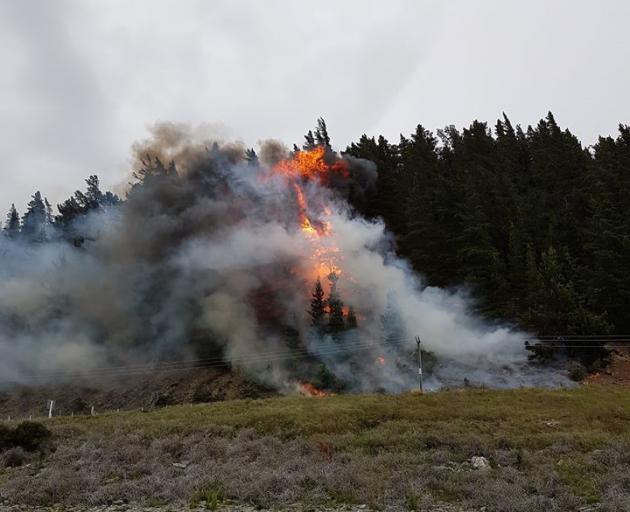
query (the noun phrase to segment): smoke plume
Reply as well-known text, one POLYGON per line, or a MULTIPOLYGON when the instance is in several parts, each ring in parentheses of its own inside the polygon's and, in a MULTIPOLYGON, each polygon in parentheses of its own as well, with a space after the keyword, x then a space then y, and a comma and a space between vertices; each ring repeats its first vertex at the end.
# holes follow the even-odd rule
POLYGON ((3 382, 27 382, 35 376, 81 374, 88 377, 100 368, 200 359, 218 361, 242 369, 251 378, 289 393, 303 382, 345 391, 401 391, 417 386, 415 335, 423 339, 427 388, 467 382, 493 386, 507 386, 563 383, 565 378, 529 365, 523 345, 524 334, 505 326, 490 326, 470 313, 470 303, 463 294, 427 287, 394 252, 393 243, 381 221, 362 218, 350 205, 373 187, 378 172, 371 162, 337 154, 323 145, 292 154, 278 141, 262 142, 257 156, 240 145, 214 142, 201 138, 184 126, 160 125, 149 140, 134 145, 136 180, 122 203, 92 209, 71 220, 71 235, 53 224, 46 227, 46 240, 36 242, 0 236, 0 377, 3 382), (316 280, 322 284, 323 316, 316 321, 312 314, 316 280))

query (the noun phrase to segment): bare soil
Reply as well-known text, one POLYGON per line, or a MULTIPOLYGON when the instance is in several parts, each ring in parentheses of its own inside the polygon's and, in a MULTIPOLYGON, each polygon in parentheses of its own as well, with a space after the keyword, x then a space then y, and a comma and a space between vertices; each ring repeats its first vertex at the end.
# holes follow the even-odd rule
POLYGON ((611 353, 611 357, 610 364, 603 370, 587 377, 586 382, 593 384, 621 385, 626 386, 630 386, 630 346, 628 347, 614 349, 611 353))

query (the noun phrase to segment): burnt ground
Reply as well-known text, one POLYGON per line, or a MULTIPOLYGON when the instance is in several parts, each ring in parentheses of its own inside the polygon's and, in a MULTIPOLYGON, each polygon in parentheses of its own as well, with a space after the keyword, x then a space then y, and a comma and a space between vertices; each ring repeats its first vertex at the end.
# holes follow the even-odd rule
POLYGON ((619 347, 611 351, 610 362, 605 369, 589 376, 586 380, 587 383, 599 384, 630 385, 630 346, 621 348, 619 347))
POLYGON ((154 372, 131 376, 124 376, 85 380, 76 380, 33 386, 16 385, 0 390, 0 418, 5 419, 10 416, 17 419, 42 417, 47 414, 46 404, 49 399, 55 400, 54 415, 90 414, 92 405, 97 413, 125 410, 151 409, 171 405, 186 403, 199 403, 248 398, 261 398, 275 395, 275 392, 249 380, 237 371, 232 371, 226 368, 204 368, 164 372, 154 372))

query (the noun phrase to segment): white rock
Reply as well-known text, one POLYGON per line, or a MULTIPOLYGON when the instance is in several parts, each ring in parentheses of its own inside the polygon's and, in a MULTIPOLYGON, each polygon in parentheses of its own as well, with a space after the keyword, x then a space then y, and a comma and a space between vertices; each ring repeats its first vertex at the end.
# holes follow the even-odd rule
POLYGON ((491 468, 490 463, 487 458, 486 458, 482 456, 473 456, 471 459, 471 463, 473 467, 474 468, 478 470, 488 470, 491 468))

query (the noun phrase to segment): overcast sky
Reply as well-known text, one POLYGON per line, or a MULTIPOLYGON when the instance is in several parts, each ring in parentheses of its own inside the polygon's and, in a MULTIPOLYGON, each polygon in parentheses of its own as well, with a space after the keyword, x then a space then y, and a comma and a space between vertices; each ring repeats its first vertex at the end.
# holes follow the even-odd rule
POLYGON ((615 134, 618 122, 630 123, 630 46, 628 42, 629 0, 463 0, 299 1, 295 0, 132 0, 0 0, 0 207, 4 212, 13 201, 22 214, 28 196, 38 188, 55 203, 82 187, 85 176, 96 172, 106 186, 122 182, 129 171, 131 143, 147 136, 147 127, 159 120, 209 125, 217 134, 253 145, 260 139, 279 138, 290 144, 297 142, 321 114, 327 121, 334 145, 341 148, 364 133, 397 139, 399 133, 410 133, 419 122, 431 130, 450 124, 461 126, 475 119, 493 121, 505 111, 515 123, 531 124, 552 110, 561 125, 570 127, 587 146, 595 142, 598 134, 615 134))

